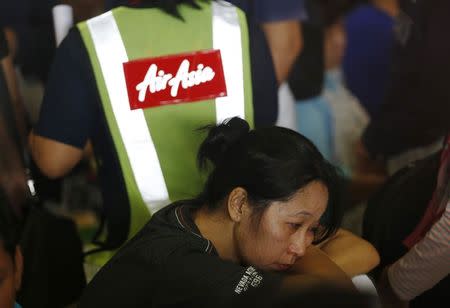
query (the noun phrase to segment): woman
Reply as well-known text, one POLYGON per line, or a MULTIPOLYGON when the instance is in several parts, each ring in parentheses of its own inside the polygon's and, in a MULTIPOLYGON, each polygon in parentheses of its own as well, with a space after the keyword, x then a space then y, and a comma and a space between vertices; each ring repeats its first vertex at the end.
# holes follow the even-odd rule
POLYGON ((376 251, 366 242, 339 233, 323 244, 322 250, 311 244, 330 238, 338 228, 339 218, 336 174, 333 168, 307 139, 291 130, 278 127, 263 128, 250 131, 247 122, 238 118, 233 118, 227 122, 211 128, 198 153, 199 166, 204 167, 213 166, 203 191, 196 199, 177 202, 164 208, 154 215, 148 224, 107 263, 95 277, 83 294, 79 307, 107 307, 216 306, 231 306, 249 298, 256 298, 263 304, 282 292, 299 289, 329 282, 345 287, 352 287, 349 277, 343 269, 350 268, 348 261, 353 262, 353 271, 369 271, 378 261, 376 251), (357 249, 365 246, 364 254, 358 254, 352 251, 353 259, 340 257, 345 254, 335 244, 357 249), (328 249, 342 265, 342 269, 325 254, 328 249), (356 259, 366 260, 364 264, 354 263, 356 259))

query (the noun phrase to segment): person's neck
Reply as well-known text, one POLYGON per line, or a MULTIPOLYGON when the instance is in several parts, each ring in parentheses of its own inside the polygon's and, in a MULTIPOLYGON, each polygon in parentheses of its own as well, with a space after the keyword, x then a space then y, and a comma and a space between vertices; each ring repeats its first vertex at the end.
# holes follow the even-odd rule
POLYGON ((400 9, 397 1, 393 0, 375 0, 372 2, 374 6, 391 16, 394 17, 398 16, 400 9))
POLYGON ((193 214, 194 221, 203 237, 211 241, 221 258, 235 262, 239 262, 237 255, 233 238, 233 223, 228 219, 223 211, 218 210, 212 211, 205 206, 202 207, 193 214))

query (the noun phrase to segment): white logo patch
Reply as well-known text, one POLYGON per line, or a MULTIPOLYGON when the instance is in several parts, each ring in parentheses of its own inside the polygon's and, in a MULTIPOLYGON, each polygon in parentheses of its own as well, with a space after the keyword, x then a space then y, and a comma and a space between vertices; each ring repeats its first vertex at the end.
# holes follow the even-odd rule
POLYGON ((240 294, 248 290, 249 286, 254 287, 254 288, 258 287, 263 279, 263 277, 257 272, 255 268, 250 266, 246 270, 244 274, 235 288, 235 293, 240 294))
POLYGON ((178 90, 180 85, 185 89, 199 85, 199 84, 211 81, 215 76, 215 72, 211 67, 207 66, 205 67, 202 63, 198 64, 197 69, 189 72, 190 62, 185 58, 180 65, 175 76, 169 73, 165 73, 163 70, 159 70, 156 64, 151 64, 143 81, 136 86, 136 89, 139 93, 138 98, 140 102, 144 102, 147 92, 153 93, 161 91, 166 89, 167 85, 171 87, 170 95, 175 98, 178 94, 178 90))

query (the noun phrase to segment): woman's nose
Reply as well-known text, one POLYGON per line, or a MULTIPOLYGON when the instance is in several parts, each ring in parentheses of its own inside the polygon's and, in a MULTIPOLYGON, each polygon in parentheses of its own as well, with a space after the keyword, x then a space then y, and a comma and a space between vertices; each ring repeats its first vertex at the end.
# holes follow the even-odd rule
POLYGON ((307 247, 308 247, 308 241, 304 235, 299 235, 294 238, 293 238, 291 243, 289 247, 289 251, 291 254, 295 254, 298 257, 300 257, 304 255, 307 247))

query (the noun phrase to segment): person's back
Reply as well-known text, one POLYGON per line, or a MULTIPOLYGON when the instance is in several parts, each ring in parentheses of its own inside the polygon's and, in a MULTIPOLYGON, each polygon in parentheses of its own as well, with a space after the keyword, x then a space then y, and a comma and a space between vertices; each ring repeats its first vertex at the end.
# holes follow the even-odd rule
MULTIPOLYGON (((395 22, 394 17, 390 15, 385 11, 372 4, 368 4, 359 6, 347 15, 345 25, 347 34, 348 44, 343 61, 343 69, 346 83, 351 92, 358 98, 361 103, 367 110, 371 117, 375 116, 385 96, 389 85, 393 52, 395 37, 394 26, 395 22)), ((390 1, 394 3, 397 1, 390 1)))
POLYGON ((244 14, 226 2, 194 1, 156 2, 145 1, 138 7, 121 7, 81 24, 69 34, 58 50, 44 100, 40 118, 31 141, 33 155, 39 167, 52 177, 64 175, 81 159, 88 140, 92 142, 99 165, 99 177, 102 187, 106 221, 108 229, 107 248, 117 248, 140 228, 155 211, 172 201, 195 195, 204 181, 196 170, 194 157, 202 135, 195 130, 200 126, 221 120, 232 115, 238 115, 258 125, 271 125, 275 120, 276 113, 269 111, 276 107, 276 81, 267 47, 251 23, 247 24, 244 14), (252 77, 256 74, 250 65, 251 51, 256 48, 266 49, 265 81, 252 87, 252 77), (55 157, 54 152, 63 154, 55 157))

